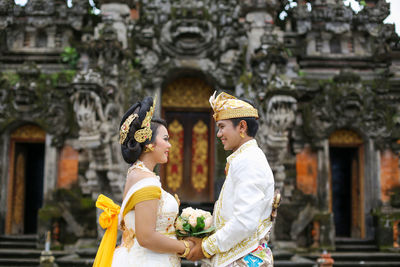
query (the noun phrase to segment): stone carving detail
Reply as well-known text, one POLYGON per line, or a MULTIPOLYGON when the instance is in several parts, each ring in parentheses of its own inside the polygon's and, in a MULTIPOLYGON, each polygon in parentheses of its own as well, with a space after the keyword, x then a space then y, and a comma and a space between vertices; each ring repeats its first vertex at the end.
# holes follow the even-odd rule
POLYGON ((89 165, 85 173, 85 178, 81 185, 84 193, 95 195, 101 192, 109 191, 118 199, 122 199, 122 193, 123 181, 119 178, 124 176, 120 171, 120 167, 121 159, 119 158, 118 139, 118 120, 120 116, 120 109, 116 104, 114 97, 116 95, 107 95, 100 74, 90 69, 87 73, 79 72, 75 78, 73 83, 74 91, 70 98, 73 105, 76 120, 79 127, 79 137, 75 144, 76 148, 84 150, 82 153, 86 153, 89 165), (102 184, 100 177, 105 179, 102 184))
POLYGON ((154 77, 163 77, 168 74, 168 70, 186 68, 195 69, 206 73, 216 80, 221 87, 230 87, 234 86, 242 70, 246 36, 243 25, 239 22, 240 6, 234 1, 213 1, 207 0, 195 1, 191 0, 169 1, 165 2, 154 0, 142 3, 140 10, 146 11, 135 24, 132 33, 135 45, 134 53, 136 64, 144 75, 142 79, 144 87, 154 87, 157 82, 154 77))
POLYGON ((127 5, 123 4, 108 3, 101 6, 103 22, 97 25, 94 31, 94 36, 86 35, 78 49, 81 53, 81 58, 78 66, 80 70, 74 79, 73 85, 74 91, 70 99, 74 109, 76 121, 79 127, 79 136, 75 146, 82 150, 82 154, 87 156, 86 161, 88 165, 81 183, 84 193, 89 194, 95 197, 102 192, 108 192, 116 199, 122 199, 122 191, 124 183, 125 169, 123 160, 120 155, 120 149, 118 141, 119 133, 119 121, 125 108, 137 100, 131 97, 140 98, 141 83, 137 81, 138 75, 131 67, 131 58, 128 48, 128 30, 130 26, 128 20, 130 11, 127 5))
POLYGON ((52 52, 57 51, 68 45, 69 37, 73 34, 72 30, 81 30, 83 25, 83 19, 87 12, 89 3, 86 1, 73 1, 73 8, 68 8, 66 1, 59 1, 29 0, 25 6, 15 5, 13 0, 0 0, 0 32, 5 29, 6 48, 2 52, 6 51, 25 50, 40 52, 52 50, 52 52))
POLYGON ((264 151, 265 152, 274 174, 276 186, 277 188, 282 189, 286 178, 285 169, 283 163, 288 151, 287 149, 289 143, 290 131, 293 126, 297 109, 297 100, 293 97, 286 95, 275 95, 260 107, 261 111, 260 122, 260 132, 259 137, 261 146, 264 151))
POLYGON ((383 102, 378 100, 377 96, 369 86, 362 84, 358 75, 343 71, 342 73, 334 77, 333 83, 328 83, 321 88, 321 93, 314 98, 309 105, 303 107, 302 114, 303 134, 307 136, 312 143, 318 144, 321 140, 329 138, 329 136, 334 130, 344 128, 355 129, 363 133, 368 137, 374 139, 378 142, 382 141, 391 136, 393 129, 394 111, 383 102))
POLYGON ((23 64, 15 75, 20 80, 13 86, 7 85, 9 89, 0 89, 0 114, 2 114, 0 121, 0 132, 7 128, 9 124, 19 121, 32 122, 37 124, 41 127, 48 133, 54 136, 53 141, 53 145, 59 146, 63 145, 63 141, 70 130, 70 125, 68 113, 68 101, 65 92, 54 90, 46 85, 50 83, 49 78, 42 78, 43 80, 39 79, 40 71, 36 65, 32 64, 23 64))
MULTIPOLYGON (((295 116, 297 109, 297 101, 292 95, 295 87, 289 78, 285 75, 288 56, 284 49, 283 45, 278 41, 278 37, 271 32, 265 32, 260 39, 260 47, 255 50, 251 58, 251 65, 254 74, 251 80, 251 85, 248 91, 250 97, 256 100, 260 115, 260 124, 259 139, 261 146, 267 157, 275 176, 276 188, 283 189, 286 176, 285 172, 285 168, 283 164, 285 156, 287 156, 290 132, 295 120, 295 116)), ((235 91, 240 91, 238 87, 235 91)))
POLYGON ((383 25, 382 22, 389 14, 389 4, 384 0, 380 0, 373 3, 369 3, 356 15, 349 6, 345 6, 342 1, 310 1, 313 9, 309 11, 305 1, 297 6, 293 8, 293 17, 296 22, 298 34, 305 34, 307 43, 306 54, 314 56, 323 54, 332 57, 336 54, 358 55, 374 56, 378 55, 385 59, 385 55, 389 49, 386 41, 392 38, 392 34, 394 30, 392 25, 383 25), (332 46, 333 42, 337 44, 332 46))
POLYGON ((286 74, 286 65, 288 61, 288 56, 282 44, 277 40, 277 36, 271 33, 264 33, 261 37, 261 46, 255 50, 251 60, 251 65, 254 73, 253 84, 255 88, 264 88, 260 93, 260 97, 264 98, 266 92, 270 92, 278 89, 291 90, 295 88, 294 84, 291 81, 286 74))

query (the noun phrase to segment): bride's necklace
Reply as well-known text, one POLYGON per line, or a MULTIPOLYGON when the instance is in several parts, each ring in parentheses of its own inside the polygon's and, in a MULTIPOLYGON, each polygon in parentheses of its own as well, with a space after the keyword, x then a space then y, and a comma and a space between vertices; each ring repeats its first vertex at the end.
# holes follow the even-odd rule
POLYGON ((142 161, 138 160, 128 169, 128 174, 134 169, 138 169, 143 171, 146 172, 150 173, 154 175, 156 175, 153 171, 149 170, 142 161))

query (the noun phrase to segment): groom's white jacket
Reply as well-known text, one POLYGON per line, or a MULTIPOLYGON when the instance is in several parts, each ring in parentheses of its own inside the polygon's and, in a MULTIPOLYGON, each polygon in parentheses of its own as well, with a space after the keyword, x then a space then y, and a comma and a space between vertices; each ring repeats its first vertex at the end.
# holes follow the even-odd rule
POLYGON ((256 140, 250 140, 241 146, 227 158, 227 176, 217 201, 214 208, 214 225, 218 228, 216 232, 207 238, 203 239, 202 248, 209 254, 213 256, 211 262, 214 267, 226 266, 249 253, 258 247, 259 242, 268 232, 271 229, 272 223, 270 219, 274 194, 274 180, 272 171, 264 154, 257 144, 256 140))

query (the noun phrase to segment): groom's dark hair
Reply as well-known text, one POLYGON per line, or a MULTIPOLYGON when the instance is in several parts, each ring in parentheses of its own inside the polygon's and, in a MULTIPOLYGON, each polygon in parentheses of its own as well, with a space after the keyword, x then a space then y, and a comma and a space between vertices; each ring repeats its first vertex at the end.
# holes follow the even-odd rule
MULTIPOLYGON (((230 119, 235 127, 237 127, 241 120, 242 120, 246 121, 247 125, 247 135, 251 137, 255 137, 258 130, 259 126, 257 119, 253 117, 244 117, 240 118, 232 118, 230 119)), ((246 102, 254 107, 254 103, 251 101, 247 99, 239 99, 241 100, 245 102, 246 102)))
POLYGON ((247 135, 251 137, 255 137, 259 127, 258 121, 253 117, 243 117, 241 118, 234 118, 230 119, 235 127, 237 127, 241 120, 242 120, 246 121, 247 125, 247 135))

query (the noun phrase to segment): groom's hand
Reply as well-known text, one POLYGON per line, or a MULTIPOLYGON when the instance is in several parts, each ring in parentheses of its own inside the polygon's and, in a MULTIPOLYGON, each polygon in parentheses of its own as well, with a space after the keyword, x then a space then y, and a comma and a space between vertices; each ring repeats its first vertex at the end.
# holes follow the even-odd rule
POLYGON ((191 261, 196 261, 206 257, 203 254, 201 245, 202 243, 202 239, 200 238, 193 237, 189 237, 184 239, 187 240, 191 241, 195 244, 193 248, 191 249, 189 254, 187 257, 187 259, 191 261))

